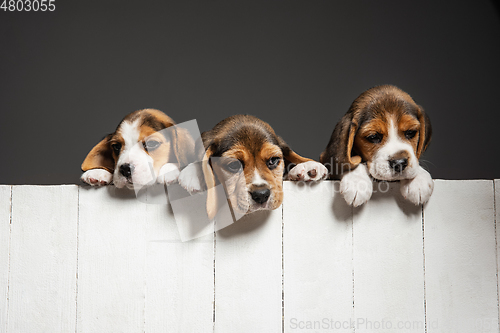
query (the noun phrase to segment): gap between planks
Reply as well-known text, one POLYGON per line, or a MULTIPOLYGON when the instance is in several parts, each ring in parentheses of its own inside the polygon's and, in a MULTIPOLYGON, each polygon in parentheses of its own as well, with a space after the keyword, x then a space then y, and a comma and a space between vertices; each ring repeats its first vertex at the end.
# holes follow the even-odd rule
POLYGON ((499 278, 499 251, 497 221, 497 190, 496 186, 497 180, 493 180, 493 205, 494 211, 493 209, 494 221, 495 242, 496 254, 496 266, 497 288, 497 305, 498 319, 499 331, 500 329, 500 301, 499 278))
POLYGON ((425 261, 425 225, 424 204, 422 204, 421 207, 421 212, 422 234, 422 248, 423 270, 423 295, 424 317, 424 332, 427 333, 427 315, 426 294, 426 278, 425 274, 426 270, 425 261))
POLYGON ((9 326, 10 308, 10 288, 11 266, 11 251, 12 237, 12 233, 13 199, 13 187, 11 184, 10 189, 10 199, 9 206, 10 204, 9 219, 9 234, 8 257, 8 267, 7 290, 7 298, 6 300, 7 304, 6 305, 7 309, 5 328, 6 332, 9 326))

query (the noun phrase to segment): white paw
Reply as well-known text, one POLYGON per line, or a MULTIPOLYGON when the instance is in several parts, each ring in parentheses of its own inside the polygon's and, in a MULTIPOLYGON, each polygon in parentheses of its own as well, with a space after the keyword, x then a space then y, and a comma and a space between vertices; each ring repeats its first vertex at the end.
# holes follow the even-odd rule
POLYGON ((157 179, 157 183, 162 184, 169 185, 177 181, 179 176, 180 172, 178 165, 174 163, 167 163, 161 167, 157 179))
POLYGON ((326 167, 322 164, 318 162, 314 161, 309 161, 298 164, 289 171, 288 176, 288 180, 299 181, 318 181, 326 178, 328 172, 326 167))
POLYGON ((433 191, 434 183, 431 176, 429 172, 420 167, 420 169, 416 177, 412 179, 401 180, 400 189, 401 193, 403 197, 416 205, 419 205, 427 202, 429 199, 433 191))
POLYGON ((201 164, 198 162, 196 163, 192 163, 185 167, 180 173, 178 180, 180 185, 185 189, 191 194, 203 191, 204 189, 203 172, 201 168, 201 164))
POLYGON ((342 178, 340 185, 340 192, 343 196, 345 200, 348 204, 356 207, 361 205, 367 202, 371 198, 373 190, 373 183, 371 179, 368 174, 367 168, 364 164, 360 164, 352 171, 345 174, 342 178))
POLYGON ((113 174, 103 169, 92 169, 83 173, 81 177, 81 180, 86 183, 93 186, 102 186, 110 184, 112 180, 113 176, 113 174))

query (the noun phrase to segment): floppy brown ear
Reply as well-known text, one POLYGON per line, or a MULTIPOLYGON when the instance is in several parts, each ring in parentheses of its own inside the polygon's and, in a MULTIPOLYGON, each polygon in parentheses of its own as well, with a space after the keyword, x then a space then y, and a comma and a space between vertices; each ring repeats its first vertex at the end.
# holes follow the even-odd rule
POLYGON ((331 175, 339 173, 343 170, 356 168, 354 167, 361 163, 362 158, 356 155, 352 157, 352 154, 354 139, 358 129, 358 121, 354 117, 353 113, 349 111, 336 126, 333 132, 327 147, 320 157, 320 162, 329 168, 329 174, 331 175), (333 165, 340 165, 340 168, 333 165), (332 172, 335 171, 336 170, 339 172, 332 172))
POLYGON ((430 143, 432 135, 432 128, 431 124, 430 119, 421 106, 417 106, 419 107, 418 119, 421 125, 419 132, 419 140, 417 148, 417 158, 420 158, 421 154, 425 151, 430 143))
POLYGON ((202 169, 206 185, 207 191, 207 195, 206 208, 208 217, 211 221, 213 219, 217 213, 218 202, 215 185, 215 176, 212 168, 210 164, 210 158, 213 154, 213 150, 209 147, 203 157, 202 162, 202 169))
POLYGON ((181 167, 187 165, 195 160, 195 144, 194 140, 188 130, 184 128, 180 128, 176 126, 173 134, 174 134, 173 150, 176 158, 181 167))
POLYGON ((111 148, 109 144, 109 140, 112 135, 110 134, 97 144, 88 154, 83 162, 81 166, 82 171, 86 171, 92 169, 104 169, 112 173, 113 173, 115 164, 112 154, 111 148))

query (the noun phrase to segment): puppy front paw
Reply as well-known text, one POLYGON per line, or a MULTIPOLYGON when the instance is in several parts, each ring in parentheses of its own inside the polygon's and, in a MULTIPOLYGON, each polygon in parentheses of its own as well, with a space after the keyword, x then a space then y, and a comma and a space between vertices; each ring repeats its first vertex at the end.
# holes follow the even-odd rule
POLYGON ((326 178, 328 172, 326 167, 322 164, 318 162, 314 161, 309 161, 297 164, 296 166, 292 168, 288 174, 288 179, 295 181, 318 181, 326 178))
POLYGON ((102 186, 110 184, 112 180, 113 176, 113 174, 108 171, 104 169, 92 169, 83 173, 81 177, 81 180, 86 183, 92 186, 102 186))
POLYGON ((191 163, 182 170, 179 175, 178 180, 179 184, 191 194, 196 194, 194 193, 200 192, 204 190, 203 181, 203 172, 200 163, 191 163))
POLYGON ((428 172, 422 168, 421 169, 415 178, 402 180, 401 179, 400 190, 403 197, 411 202, 416 205, 419 205, 425 203, 429 200, 434 188, 434 183, 431 176, 429 172, 428 172))
POLYGON ((365 165, 359 165, 356 169, 348 173, 343 176, 340 185, 340 192, 343 196, 345 200, 349 205, 353 205, 355 207, 359 206, 367 202, 371 198, 373 190, 373 183, 367 172, 365 165))
POLYGON ((157 183, 162 184, 169 185, 177 181, 179 176, 180 172, 178 165, 174 163, 167 163, 161 167, 157 179, 157 183))

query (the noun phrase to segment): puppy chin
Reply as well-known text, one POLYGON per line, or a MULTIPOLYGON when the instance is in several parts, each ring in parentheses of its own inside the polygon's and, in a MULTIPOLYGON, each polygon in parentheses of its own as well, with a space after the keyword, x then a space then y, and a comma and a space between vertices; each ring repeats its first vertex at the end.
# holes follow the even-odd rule
POLYGON ((124 177, 116 173, 115 172, 113 179, 113 183, 116 188, 124 188, 126 186, 128 185, 126 184, 130 182, 124 177))
POLYGON ((261 204, 254 202, 250 197, 246 198, 237 198, 231 197, 229 200, 234 213, 240 217, 260 210, 269 210, 269 201, 261 204))
POLYGON ((249 207, 246 214, 252 213, 261 210, 270 210, 268 202, 266 202, 262 204, 254 203, 252 203, 249 207))
POLYGON ((256 211, 265 210, 273 210, 277 208, 281 205, 281 202, 271 194, 270 198, 264 203, 263 204, 259 204, 251 200, 252 204, 250 205, 247 213, 251 213, 256 211))
POLYGON ((148 177, 132 176, 132 179, 129 179, 121 175, 116 175, 114 176, 113 181, 114 185, 118 188, 122 188, 126 187, 130 190, 139 189, 143 187, 152 186, 155 182, 151 177, 148 177))
POLYGON ((419 165, 412 165, 408 167, 402 172, 395 172, 389 165, 388 161, 384 160, 385 161, 376 161, 367 163, 369 172, 371 176, 375 179, 385 181, 395 181, 407 179, 412 179, 417 176, 418 170, 419 165))
POLYGON ((235 195, 231 196, 230 197, 228 201, 235 215, 240 216, 240 217, 249 213, 252 212, 252 206, 249 201, 249 198, 248 198, 241 196, 233 196, 235 195))
POLYGON ((280 199, 275 197, 275 196, 272 190, 271 194, 267 201, 263 203, 257 203, 252 199, 248 188, 245 187, 245 189, 238 193, 234 193, 229 196, 228 200, 234 213, 240 217, 257 211, 264 210, 273 210, 277 208, 281 205, 280 199))

